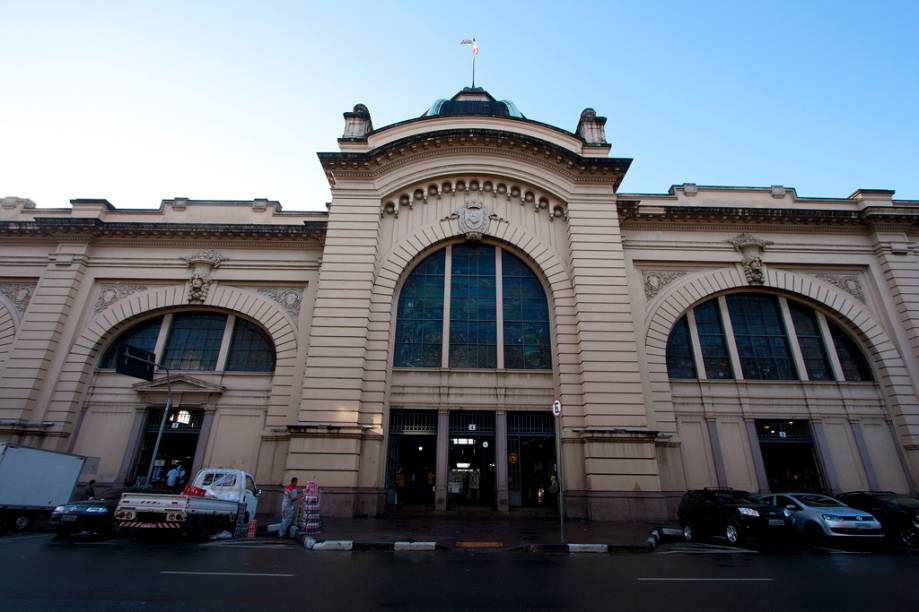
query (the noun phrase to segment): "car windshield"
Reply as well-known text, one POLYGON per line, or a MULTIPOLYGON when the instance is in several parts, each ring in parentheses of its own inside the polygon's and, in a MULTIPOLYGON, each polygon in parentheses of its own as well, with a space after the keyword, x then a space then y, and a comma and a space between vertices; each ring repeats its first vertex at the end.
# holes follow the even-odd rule
POLYGON ((813 507, 844 507, 844 504, 832 498, 821 495, 796 495, 795 498, 805 505, 813 507))
POLYGON ((236 478, 234 474, 228 473, 207 473, 203 479, 202 486, 217 487, 231 487, 236 485, 236 478))
POLYGON ((919 499, 906 496, 893 495, 891 496, 879 496, 879 498, 886 502, 900 505, 908 508, 912 510, 919 510, 919 499))
POLYGON ((741 491, 717 491, 713 493, 719 502, 727 504, 739 504, 743 503, 758 504, 764 504, 763 500, 751 494, 741 491))

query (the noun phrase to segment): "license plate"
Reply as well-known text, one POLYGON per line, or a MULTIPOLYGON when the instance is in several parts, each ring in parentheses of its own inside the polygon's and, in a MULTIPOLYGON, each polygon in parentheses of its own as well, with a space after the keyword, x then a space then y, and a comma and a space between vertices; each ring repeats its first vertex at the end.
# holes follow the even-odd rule
POLYGON ((767 523, 771 526, 784 526, 786 522, 782 519, 769 519, 767 523))
POLYGON ((856 529, 870 529, 874 528, 874 526, 869 524, 857 524, 855 525, 856 529))
POLYGON ((61 521, 64 522, 74 522, 77 520, 77 516, 73 515, 65 515, 61 516, 61 521))

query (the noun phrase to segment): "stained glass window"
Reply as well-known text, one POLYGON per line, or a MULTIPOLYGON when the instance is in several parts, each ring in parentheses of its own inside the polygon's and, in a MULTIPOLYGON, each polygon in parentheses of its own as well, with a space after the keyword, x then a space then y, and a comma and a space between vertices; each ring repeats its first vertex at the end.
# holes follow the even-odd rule
POLYGON ((506 251, 502 251, 502 272, 504 348, 505 369, 551 369, 551 354, 549 316, 547 300, 542 286, 533 271, 517 257, 506 251))
POLYGON ((735 377, 732 368, 719 306, 717 299, 713 299, 699 306, 694 309, 694 316, 706 373, 707 379, 731 379, 735 377))
POLYGON ((847 333, 832 321, 827 321, 837 353, 845 380, 856 382, 868 382, 874 380, 869 364, 858 346, 847 333))
POLYGON ((809 379, 815 381, 833 380, 832 371, 819 327, 816 315, 813 310, 799 303, 788 301, 789 310, 792 318, 797 338, 809 379))
POLYGON ((230 371, 265 372, 273 372, 275 365, 275 350, 272 340, 264 330, 255 324, 245 319, 237 317, 233 326, 233 332, 226 363, 225 370, 230 371))
POLYGON ((452 247, 452 270, 450 312, 449 365, 454 368, 497 368, 497 326, 495 268, 495 247, 484 244, 459 244, 452 247))
POLYGON ((790 350, 786 333, 777 299, 773 296, 758 294, 727 295, 727 303, 744 378, 758 380, 794 380, 798 378, 790 350))
POLYGON ((445 249, 436 252, 424 259, 411 273, 405 282, 400 295, 397 316, 397 328, 394 351, 394 367, 441 367, 442 347, 445 272, 445 249))
POLYGON ((178 370, 215 370, 227 318, 226 314, 197 312, 174 314, 170 328, 163 361, 167 368, 178 370))
POLYGON ((142 322, 132 327, 118 337, 105 352, 99 364, 99 368, 114 369, 116 365, 117 355, 124 345, 130 345, 148 351, 154 350, 163 319, 163 317, 156 317, 142 322))
POLYGON ((697 377, 689 328, 685 315, 674 326, 670 334, 667 345, 666 354, 668 372, 669 378, 685 378, 692 379, 697 377))

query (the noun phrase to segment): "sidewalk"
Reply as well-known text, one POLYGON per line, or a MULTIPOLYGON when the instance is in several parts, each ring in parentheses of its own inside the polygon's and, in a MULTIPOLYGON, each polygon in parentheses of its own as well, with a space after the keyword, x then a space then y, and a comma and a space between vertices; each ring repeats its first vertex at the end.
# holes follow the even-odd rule
MULTIPOLYGON (((351 542, 354 549, 377 549, 392 550, 395 542, 418 542, 433 543, 440 549, 483 549, 506 550, 561 551, 569 549, 561 545, 558 521, 545 518, 522 517, 517 518, 465 517, 424 517, 413 516, 381 518, 323 518, 322 530, 314 536, 317 542, 351 542)), ((619 551, 644 551, 649 547, 648 540, 653 530, 668 525, 648 523, 569 521, 565 524, 566 544, 605 545, 605 549, 596 552, 619 551)))

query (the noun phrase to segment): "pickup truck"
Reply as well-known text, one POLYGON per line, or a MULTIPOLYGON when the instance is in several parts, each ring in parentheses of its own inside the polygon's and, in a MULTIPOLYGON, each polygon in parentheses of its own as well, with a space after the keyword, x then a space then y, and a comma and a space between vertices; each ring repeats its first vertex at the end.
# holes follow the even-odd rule
POLYGON ((229 468, 206 468, 201 470, 183 494, 173 494, 154 492, 124 492, 115 510, 115 519, 120 530, 171 531, 199 537, 204 537, 211 533, 227 530, 235 534, 238 526, 244 526, 256 515, 257 499, 261 492, 256 486, 251 475, 241 470, 229 468))

